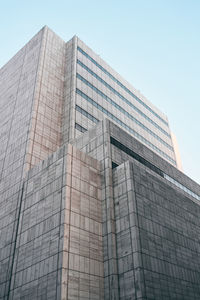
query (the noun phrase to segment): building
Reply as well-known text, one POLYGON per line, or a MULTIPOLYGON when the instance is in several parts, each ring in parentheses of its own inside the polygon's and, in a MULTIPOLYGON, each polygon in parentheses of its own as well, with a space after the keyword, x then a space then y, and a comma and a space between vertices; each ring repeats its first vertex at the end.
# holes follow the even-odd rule
POLYGON ((167 118, 124 80, 76 37, 66 43, 49 29, 45 27, 0 70, 0 177, 0 299, 93 299, 188 299, 200 299, 200 249, 199 244, 200 222, 199 216, 200 186, 181 172, 177 150, 170 131, 167 118))

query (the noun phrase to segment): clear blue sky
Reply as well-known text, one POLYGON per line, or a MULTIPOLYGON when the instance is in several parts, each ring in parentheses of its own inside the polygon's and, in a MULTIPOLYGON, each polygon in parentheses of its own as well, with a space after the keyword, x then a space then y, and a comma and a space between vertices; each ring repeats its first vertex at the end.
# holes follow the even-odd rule
POLYGON ((0 54, 0 67, 4 65, 23 45, 46 24, 66 41, 76 34, 118 72, 136 88, 140 90, 148 99, 168 116, 171 128, 177 137, 181 154, 184 172, 200 184, 200 120, 199 116, 200 110, 200 0, 194 0, 114 0, 90 0, 63 1, 39 0, 32 1, 8 0, 1 1, 0 16, 0 39, 1 43, 0 54))

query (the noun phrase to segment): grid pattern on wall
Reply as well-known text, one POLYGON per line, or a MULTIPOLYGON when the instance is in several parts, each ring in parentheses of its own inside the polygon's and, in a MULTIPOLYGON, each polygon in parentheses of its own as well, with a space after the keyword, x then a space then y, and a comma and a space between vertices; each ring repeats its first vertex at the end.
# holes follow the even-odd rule
POLYGON ((114 190, 115 208, 118 262, 119 277, 120 299, 126 299, 131 296, 133 300, 141 297, 155 299, 198 299, 200 294, 199 281, 199 268, 196 259, 200 255, 198 243, 198 233, 200 229, 199 215, 200 211, 200 207, 171 188, 162 181, 160 181, 138 163, 130 163, 128 162, 118 167, 114 171, 114 190), (192 217, 188 219, 190 213, 192 217))
POLYGON ((16 230, 18 223, 20 202, 21 198, 22 180, 24 171, 25 157, 30 127, 33 103, 35 85, 37 74, 39 59, 43 36, 43 31, 40 31, 35 37, 10 60, 0 71, 0 90, 1 92, 0 99, 1 112, 0 123, 0 204, 1 208, 0 215, 0 298, 7 295, 10 286, 11 274, 13 266, 13 254, 15 250, 16 230))
MULTIPOLYGON (((106 116, 115 122, 115 120, 108 115, 111 114, 115 116, 123 124, 117 124, 128 131, 149 147, 154 146, 154 150, 171 163, 171 164, 176 165, 174 151, 169 127, 167 119, 163 117, 163 114, 153 107, 149 102, 145 102, 145 99, 139 98, 137 96, 133 97, 130 87, 126 84, 119 80, 117 74, 90 49, 81 41, 77 37, 77 48, 76 75, 77 79, 76 84, 77 89, 79 90, 90 99, 92 99, 101 107, 109 113, 105 114, 103 111, 85 102, 84 100, 77 96, 76 99, 76 105, 87 111, 95 118, 101 120, 106 116)), ((93 125, 86 117, 76 113, 76 123, 77 123, 86 129, 91 129, 93 125)), ((76 131, 76 137, 80 136, 80 132, 76 131)))

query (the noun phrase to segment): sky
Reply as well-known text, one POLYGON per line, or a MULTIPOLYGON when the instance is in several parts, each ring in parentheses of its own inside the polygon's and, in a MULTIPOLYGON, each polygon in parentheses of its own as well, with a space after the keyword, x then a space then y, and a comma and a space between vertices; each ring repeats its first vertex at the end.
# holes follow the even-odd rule
POLYGON ((0 1, 0 68, 45 25, 46 25, 67 42, 75 34, 98 54, 114 69, 143 94, 150 101, 168 116, 170 127, 177 137, 183 166, 184 173, 200 184, 200 120, 199 116, 200 110, 200 0, 194 0, 106 0, 78 0, 74 1, 62 0, 53 1, 49 0, 32 1, 16 0, 0 1))

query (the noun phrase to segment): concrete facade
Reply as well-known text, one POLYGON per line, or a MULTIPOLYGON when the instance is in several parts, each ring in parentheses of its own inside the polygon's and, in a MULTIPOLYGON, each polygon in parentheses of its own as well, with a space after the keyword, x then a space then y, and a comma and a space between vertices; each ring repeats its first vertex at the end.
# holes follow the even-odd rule
POLYGON ((24 175, 25 162, 26 158, 28 139, 28 133, 30 129, 32 114, 33 100, 41 47, 42 41, 42 30, 8 62, 0 71, 1 94, 0 103, 1 107, 0 122, 0 146, 0 203, 1 207, 0 214, 0 240, 1 244, 0 249, 0 293, 1 297, 7 294, 10 286, 11 274, 13 263, 14 248, 16 237, 16 229, 18 225, 18 221, 20 212, 20 200, 22 188, 22 179, 24 175))
POLYGON ((29 171, 23 181, 20 203, 20 213, 13 253, 13 258, 10 283, 8 291, 1 290, 1 299, 18 299, 103 299, 103 260, 102 227, 101 188, 100 163, 69 145, 62 147, 47 159, 29 171))
MULTIPOLYGON (((9 126, 6 117, 10 111, 21 108, 21 112, 27 116, 26 125, 28 129, 26 156, 26 171, 60 147, 62 143, 66 143, 78 137, 84 131, 90 129, 97 123, 106 117, 172 164, 178 167, 176 153, 172 139, 167 117, 101 59, 76 36, 66 43, 47 27, 44 27, 23 49, 0 70, 2 104, 5 110, 2 119, 2 136, 9 136, 8 131, 9 126), (27 106, 22 102, 26 100, 27 106), (22 100, 15 101, 18 97, 22 100)), ((23 122, 18 115, 17 124, 23 122)), ((4 147, 1 152, 4 153, 4 147)))
POLYGON ((87 299, 95 300, 164 299, 196 300, 200 298, 200 248, 199 244, 200 224, 200 186, 180 171, 180 164, 166 117, 82 42, 76 36, 66 43, 48 28, 46 26, 0 70, 0 216, 0 299, 5 300, 32 299, 49 299, 64 300, 87 299))
POLYGON ((116 124, 121 128, 126 131, 155 152, 172 164, 177 166, 172 139, 167 117, 153 105, 138 91, 134 88, 126 81, 105 62, 78 38, 74 36, 73 41, 75 45, 74 73, 76 74, 75 83, 76 88, 73 108, 75 111, 75 117, 76 129, 74 137, 78 137, 84 129, 90 129, 100 120, 107 118, 116 124))
POLYGON ((195 205, 179 193, 175 193, 174 188, 169 188, 168 184, 160 180, 151 172, 142 167, 138 164, 127 162, 116 169, 114 173, 114 191, 115 207, 116 229, 116 243, 118 262, 118 268, 120 299, 198 299, 200 294, 199 281, 199 246, 198 238, 199 232, 199 206, 195 205), (188 214, 192 216, 188 220, 188 214))
POLYGON ((200 251, 198 238, 200 229, 199 217, 200 211, 200 186, 174 167, 111 122, 106 120, 90 131, 85 133, 73 143, 75 146, 101 162, 103 180, 102 184, 103 224, 104 266, 104 284, 105 290, 104 299, 198 299, 200 295, 199 285, 200 275, 198 270, 200 263, 200 251), (121 141, 118 145, 115 141, 121 141))

